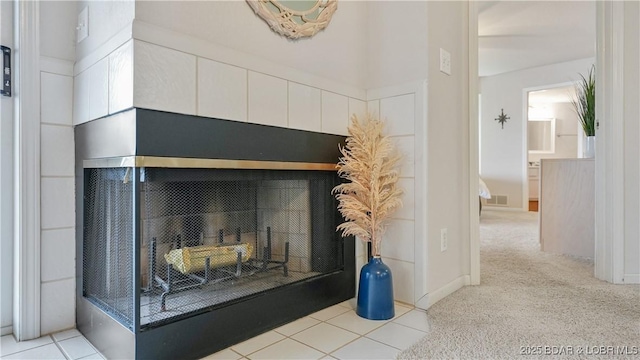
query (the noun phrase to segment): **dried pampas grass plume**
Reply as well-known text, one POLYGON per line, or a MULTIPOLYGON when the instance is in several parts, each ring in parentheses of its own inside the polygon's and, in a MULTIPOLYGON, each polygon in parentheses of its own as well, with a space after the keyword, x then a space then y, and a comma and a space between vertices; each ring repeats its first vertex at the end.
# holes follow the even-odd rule
POLYGON ((346 221, 338 226, 336 230, 341 230, 344 236, 354 235, 365 241, 372 243, 372 256, 380 256, 380 243, 385 226, 385 221, 393 211, 402 206, 400 197, 403 192, 397 185, 399 174, 398 168, 400 157, 389 138, 383 135, 384 123, 368 114, 364 120, 360 121, 356 115, 352 116, 345 147, 340 148, 342 155, 337 165, 339 176, 349 181, 335 187, 332 191, 339 203, 338 208, 346 221))

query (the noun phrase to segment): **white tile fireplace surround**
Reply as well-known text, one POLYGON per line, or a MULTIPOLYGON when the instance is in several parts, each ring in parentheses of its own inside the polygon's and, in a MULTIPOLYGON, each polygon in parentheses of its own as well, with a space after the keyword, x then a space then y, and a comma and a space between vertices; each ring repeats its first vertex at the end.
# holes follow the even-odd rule
MULTIPOLYGON (((113 37, 117 40, 76 64, 75 95, 74 124, 80 124, 133 106, 252 123, 272 125, 287 128, 345 135, 351 114, 364 116, 368 111, 387 121, 387 131, 404 156, 399 180, 405 192, 403 196, 403 208, 394 215, 386 236, 393 238, 394 245, 382 249, 387 264, 394 270, 394 287, 397 300, 426 307, 426 255, 424 251, 424 226, 414 220, 425 210, 423 191, 415 185, 423 175, 422 171, 425 147, 423 128, 425 85, 422 81, 383 88, 365 90, 307 73, 195 38, 184 34, 180 34, 136 20, 132 29, 113 37), (190 100, 182 94, 190 94, 190 100)), ((358 268, 364 265, 364 245, 356 244, 356 259, 358 268)))
MULTIPOLYGON (((422 164, 415 159, 425 146, 421 122, 426 110, 424 102, 426 85, 421 81, 367 91, 272 63, 246 54, 241 54, 185 35, 168 32, 136 21, 133 27, 133 39, 122 38, 120 43, 96 52, 76 64, 75 91, 74 125, 79 125, 133 107, 224 119, 332 134, 345 135, 350 115, 362 116, 368 111, 387 120, 387 130, 404 156, 400 181, 405 191, 402 208, 391 221, 386 236, 393 239, 383 250, 385 261, 394 271, 394 287, 396 300, 411 304, 427 304, 425 278, 427 265, 423 232, 424 226, 415 222, 414 218, 424 213, 423 190, 415 188, 415 183, 423 177, 422 164)), ((365 263, 365 247, 360 243, 355 243, 356 270, 365 263)), ((297 261, 292 254, 290 262, 297 261)))
POLYGON ((343 238, 335 229, 342 220, 330 190, 341 182, 335 169, 343 136, 288 129, 144 109, 130 109, 112 116, 90 121, 76 127, 76 247, 78 276, 76 293, 78 329, 106 356, 112 358, 194 358, 208 354, 353 297, 355 293, 355 238, 343 238), (197 336, 204 332, 211 337, 197 336))

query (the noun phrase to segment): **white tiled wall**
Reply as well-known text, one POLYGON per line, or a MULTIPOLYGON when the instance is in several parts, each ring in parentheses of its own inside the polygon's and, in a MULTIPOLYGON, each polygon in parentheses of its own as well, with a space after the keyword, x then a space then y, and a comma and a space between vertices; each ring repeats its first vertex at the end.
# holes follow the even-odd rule
POLYGON ((75 288, 76 284, 75 277, 55 281, 43 282, 41 286, 41 334, 48 334, 62 330, 73 328, 75 327, 75 288))
POLYGON ((44 256, 41 256, 41 281, 44 283, 74 277, 75 271, 75 232, 73 228, 63 228, 59 229, 43 230, 41 234, 41 251, 44 256))
POLYGON ((63 76, 56 74, 45 72, 41 72, 41 123, 45 124, 71 126, 70 121, 72 113, 72 105, 71 101, 73 90, 73 78, 68 76, 63 76))
POLYGON ((78 124, 135 106, 152 109, 270 125, 305 130, 339 134, 347 134, 346 128, 352 113, 363 115, 368 108, 365 101, 285 79, 223 63, 180 51, 138 40, 130 40, 109 55, 75 76, 74 124, 78 124))
POLYGON ((85 86, 88 91, 88 117, 91 119, 98 118, 107 115, 109 110, 108 104, 109 84, 109 58, 105 57, 89 69, 87 71, 86 77, 88 82, 85 86))
POLYGON ((63 125, 42 123, 41 126, 41 175, 49 177, 56 177, 60 176, 64 177, 73 176, 74 172, 74 163, 69 160, 74 158, 74 133, 72 127, 63 125))
MULTIPOLYGON (((70 71, 66 74, 48 72, 45 68, 41 73, 41 254, 41 333, 46 334, 74 327, 75 323, 75 242, 74 141, 72 123, 72 107, 74 80, 70 71)), ((88 111, 88 103, 83 103, 83 111, 88 111)), ((76 79, 76 87, 84 78, 76 79)), ((73 66, 69 62, 68 69, 73 66)))
POLYGON ((349 98, 348 106, 349 120, 353 114, 356 114, 359 118, 364 116, 367 112, 367 102, 351 98, 349 98))
POLYGON ((172 112, 188 114, 196 114, 196 56, 141 41, 134 41, 134 91, 133 96, 134 106, 172 112))
POLYGON ((309 86, 303 85, 297 83, 289 82, 289 126, 298 129, 314 131, 321 131, 321 105, 322 101, 321 94, 321 90, 309 86))
POLYGON ((381 251, 383 260, 392 270, 394 282, 394 291, 396 300, 413 304, 415 296, 414 292, 415 252, 416 237, 415 230, 415 148, 415 94, 412 93, 369 100, 366 106, 369 112, 378 116, 386 122, 386 132, 391 138, 402 156, 399 185, 404 191, 402 198, 403 206, 393 214, 383 238, 381 251))
POLYGON ((407 94, 388 98, 380 99, 380 118, 386 121, 387 126, 386 127, 387 134, 391 136, 414 135, 414 120, 415 116, 414 111, 414 94, 407 94))
MULTIPOLYGON (((109 80, 108 104, 109 114, 132 107, 133 103, 134 85, 133 77, 134 67, 134 55, 133 40, 130 40, 108 56, 109 66, 108 82, 109 80)), ((88 91, 95 91, 89 86, 88 91)), ((91 120, 88 118, 83 121, 91 120)))
MULTIPOLYGON (((74 184, 74 179, 72 176, 54 177, 47 177, 43 176, 41 180, 41 225, 42 229, 53 229, 73 227, 75 222, 75 214, 74 207, 75 203, 74 184)), ((72 156, 70 161, 74 161, 72 156)))
POLYGON ((288 123, 288 99, 287 95, 288 91, 287 81, 282 79, 271 76, 249 71, 248 78, 248 116, 249 122, 274 126, 287 127, 288 123))
POLYGON ((241 121, 247 121, 247 71, 248 70, 198 57, 197 114, 202 116, 241 121))
POLYGON ((347 134, 346 128, 347 129, 349 118, 349 108, 348 97, 326 91, 322 91, 322 132, 345 135, 347 134))

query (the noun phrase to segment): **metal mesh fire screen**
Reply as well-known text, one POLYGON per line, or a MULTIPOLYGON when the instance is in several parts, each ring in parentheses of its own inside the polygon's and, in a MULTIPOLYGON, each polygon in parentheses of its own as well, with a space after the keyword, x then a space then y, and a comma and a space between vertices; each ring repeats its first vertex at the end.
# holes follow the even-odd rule
POLYGON ((132 328, 134 314, 140 313, 140 327, 158 326, 273 289, 341 270, 344 265, 342 243, 332 216, 336 205, 330 191, 340 181, 335 172, 311 171, 142 168, 140 175, 140 235, 134 236, 134 191, 130 179, 131 168, 87 169, 87 185, 85 191, 85 224, 83 250, 83 295, 124 325, 132 328), (133 279, 134 266, 140 266, 140 291, 134 295, 133 279), (140 296, 140 310, 133 312, 135 295, 140 296), (140 257, 136 262, 134 246, 139 246, 140 257))

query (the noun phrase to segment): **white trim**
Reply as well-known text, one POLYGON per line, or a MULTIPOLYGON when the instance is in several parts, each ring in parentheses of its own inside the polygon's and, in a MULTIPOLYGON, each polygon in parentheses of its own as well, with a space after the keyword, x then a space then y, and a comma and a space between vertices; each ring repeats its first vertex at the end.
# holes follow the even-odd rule
POLYGON ((468 78, 469 84, 468 88, 469 104, 469 206, 469 234, 470 268, 470 285, 480 285, 480 264, 479 205, 478 199, 479 175, 479 96, 478 57, 478 14, 477 3, 472 1, 468 3, 468 14, 469 70, 468 78))
POLYGON ((596 117, 600 123, 600 127, 596 129, 596 222, 594 272, 597 278, 615 283, 622 283, 624 276, 624 146, 624 2, 597 2, 596 9, 597 38, 596 83, 602 84, 596 88, 596 117))
POLYGON ((368 89, 366 92, 366 101, 373 101, 378 100, 410 94, 416 94, 420 92, 424 92, 426 85, 426 80, 420 80, 418 81, 413 81, 395 85, 380 88, 368 89))
POLYGON ((39 1, 18 1, 16 10, 19 23, 15 24, 16 34, 16 80, 15 137, 15 172, 14 187, 16 192, 14 202, 14 303, 13 328, 16 339, 22 341, 40 337, 40 183, 40 84, 39 51, 40 45, 39 30, 39 1))
POLYGON ((486 210, 498 211, 515 212, 528 212, 528 209, 524 210, 525 209, 515 207, 495 206, 487 205, 483 205, 483 212, 486 208, 486 210))
POLYGON ((427 243, 428 225, 427 186, 428 182, 426 161, 428 152, 427 140, 428 129, 427 124, 428 84, 426 80, 416 85, 415 101, 414 154, 414 194, 415 198, 414 221, 415 244, 414 245, 414 301, 417 301, 422 295, 427 294, 428 288, 428 263, 429 255, 427 243))
POLYGON ((523 89, 522 97, 522 117, 523 121, 522 128, 522 151, 521 174, 522 196, 521 200, 522 204, 521 209, 524 211, 528 211, 529 194, 528 177, 528 105, 529 107, 528 98, 529 89, 523 89))
POLYGON ((422 309, 427 309, 439 301, 452 294, 463 287, 469 285, 471 280, 469 275, 462 275, 449 283, 438 289, 434 291, 427 294, 418 301, 417 301, 415 306, 422 309))
POLYGON ((9 326, 2 327, 0 330, 0 336, 8 335, 13 333, 13 329, 12 325, 7 325, 9 326))
POLYGON ((640 284, 640 274, 624 274, 622 283, 623 282, 625 284, 640 284))
MULTIPOLYGON (((1 335, 11 334, 13 330, 12 326, 13 318, 13 209, 14 196, 13 191, 14 163, 13 127, 14 117, 14 98, 0 96, 0 221, 0 262, 2 275, 0 279, 0 301, 2 318, 1 327, 1 335)), ((13 49, 14 38, 13 34, 14 1, 0 1, 0 43, 13 49)), ((12 56, 15 60, 15 51, 12 56)))
POLYGON ((44 56, 40 56, 40 71, 44 72, 67 76, 74 77, 74 61, 65 60, 44 56))
POLYGON ((132 36, 135 40, 147 42, 215 61, 242 68, 317 88, 363 101, 366 99, 366 91, 360 88, 321 77, 290 67, 286 66, 261 58, 200 39, 137 20, 133 20, 132 36))

